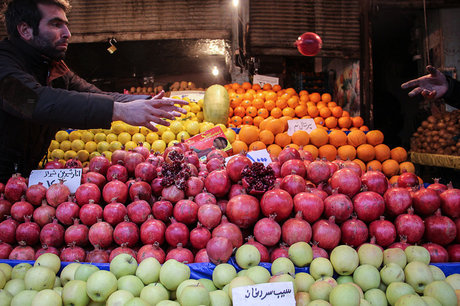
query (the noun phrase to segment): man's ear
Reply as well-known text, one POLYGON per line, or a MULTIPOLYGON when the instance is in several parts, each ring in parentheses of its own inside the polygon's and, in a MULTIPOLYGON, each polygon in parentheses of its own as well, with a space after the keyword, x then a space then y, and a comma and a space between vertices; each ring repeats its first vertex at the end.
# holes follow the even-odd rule
POLYGON ((30 41, 33 37, 33 29, 25 22, 21 22, 21 23, 17 25, 17 29, 20 36, 20 37, 26 41, 30 41))

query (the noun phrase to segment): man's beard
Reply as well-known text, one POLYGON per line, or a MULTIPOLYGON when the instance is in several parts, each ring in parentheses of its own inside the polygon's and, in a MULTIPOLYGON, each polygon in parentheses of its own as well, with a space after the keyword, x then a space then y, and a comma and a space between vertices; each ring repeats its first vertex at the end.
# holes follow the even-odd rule
POLYGON ((38 49, 41 53, 50 58, 57 61, 62 60, 66 57, 65 56, 66 51, 60 51, 55 48, 49 41, 39 36, 34 36, 33 40, 32 41, 33 46, 38 49))

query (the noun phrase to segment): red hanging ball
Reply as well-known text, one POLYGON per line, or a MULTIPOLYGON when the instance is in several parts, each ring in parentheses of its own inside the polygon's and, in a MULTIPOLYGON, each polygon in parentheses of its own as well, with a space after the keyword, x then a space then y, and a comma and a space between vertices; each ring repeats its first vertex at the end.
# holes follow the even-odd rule
POLYGON ((313 56, 317 55, 320 51, 322 47, 322 41, 320 37, 320 36, 315 33, 311 32, 306 32, 299 36, 295 44, 297 48, 302 55, 309 56, 313 56))

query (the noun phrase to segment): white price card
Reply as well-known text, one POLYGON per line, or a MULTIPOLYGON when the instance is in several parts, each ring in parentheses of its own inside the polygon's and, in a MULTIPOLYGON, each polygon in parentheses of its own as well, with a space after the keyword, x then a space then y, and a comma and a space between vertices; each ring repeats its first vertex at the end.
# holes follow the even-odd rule
POLYGON ((264 150, 251 151, 247 152, 246 156, 253 162, 258 162, 263 163, 264 167, 265 166, 269 165, 272 161, 270 155, 266 149, 262 149, 264 150))
POLYGON ((263 86, 263 85, 268 83, 269 84, 273 86, 279 84, 279 79, 280 78, 268 76, 255 74, 253 78, 253 84, 259 84, 262 88, 263 86))
POLYGON ((277 306, 281 305, 286 306, 296 306, 293 284, 292 282, 282 282, 276 283, 265 283, 256 285, 234 288, 232 291, 232 295, 233 305, 240 306, 256 306, 260 305, 267 306, 277 306))
POLYGON ((204 97, 205 91, 172 91, 170 95, 171 98, 176 97, 180 97, 178 98, 182 99, 186 97, 191 101, 194 102, 198 102, 199 100, 204 99, 204 97))
POLYGON ((65 185, 69 188, 71 193, 74 194, 76 190, 81 184, 82 169, 78 168, 73 168, 69 169, 55 169, 33 170, 29 177, 29 186, 37 184, 40 182, 42 183, 44 187, 49 188, 53 184, 58 183, 62 180, 64 185, 65 185))
POLYGON ((315 129, 317 128, 314 119, 296 119, 294 120, 288 120, 288 132, 287 132, 289 136, 292 136, 295 131, 301 130, 305 131, 309 133, 315 129))

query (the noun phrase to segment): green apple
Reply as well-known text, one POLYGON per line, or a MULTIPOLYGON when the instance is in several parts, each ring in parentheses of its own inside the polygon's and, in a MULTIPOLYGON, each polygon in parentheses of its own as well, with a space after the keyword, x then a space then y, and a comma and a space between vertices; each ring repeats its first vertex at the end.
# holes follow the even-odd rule
POLYGON ((34 267, 38 266, 42 266, 50 268, 56 275, 59 271, 61 267, 61 262, 60 258, 56 254, 50 253, 44 253, 37 258, 34 264, 34 267))
POLYGON ((395 263, 399 265, 402 269, 404 269, 406 264, 407 264, 407 260, 405 252, 402 249, 398 248, 390 248, 383 251, 383 264, 386 265, 389 263, 395 263))
POLYGON ((74 279, 77 280, 85 281, 86 282, 88 280, 89 276, 95 272, 100 270, 97 266, 90 264, 80 264, 82 265, 78 266, 76 270, 75 269, 74 279))
POLYGON ((218 290, 217 289, 212 280, 204 278, 200 278, 202 279, 198 279, 198 280, 208 291, 209 292, 216 290, 218 290))
POLYGON ((414 289, 418 293, 422 293, 427 285, 433 282, 433 278, 432 273, 428 265, 424 263, 417 261, 412 261, 407 264, 404 270, 406 281, 406 283, 410 284, 414 289))
POLYGON ((183 281, 190 278, 190 268, 186 265, 174 259, 168 259, 162 266, 160 270, 160 275, 159 279, 162 284, 169 290, 176 290, 178 285, 183 281))
POLYGON ((230 298, 226 292, 222 290, 214 290, 216 291, 209 292, 210 304, 210 305, 215 306, 219 305, 220 306, 231 306, 232 304, 230 298))
MULTIPOLYGON (((62 299, 61 297, 58 293, 51 289, 46 289, 39 291, 34 297, 31 304, 34 306, 48 306, 52 305, 54 306, 58 306, 62 305, 62 299)), ((45 268, 48 269, 50 268, 45 268)))
POLYGON ((27 271, 24 280, 25 284, 25 288, 29 290, 35 290, 39 291, 45 289, 52 289, 54 285, 56 275, 55 275, 54 271, 44 266, 37 265, 33 267, 27 271))
POLYGON ((0 289, 3 289, 7 281, 7 279, 5 275, 1 270, 0 273, 0 289))
POLYGON ((66 283, 71 280, 74 280, 75 272, 77 269, 81 264, 79 263, 70 263, 62 269, 60 276, 62 286, 65 286, 66 283))
POLYGON ((311 285, 308 292, 312 301, 319 300, 329 301, 329 295, 333 288, 332 287, 328 282, 324 281, 317 281, 311 285))
POLYGON ((140 294, 140 298, 154 305, 155 305, 159 302, 165 300, 169 300, 170 296, 170 295, 168 291, 164 286, 159 283, 151 283, 143 288, 140 294))
POLYGON ((339 276, 336 281, 337 281, 337 284, 339 284, 352 283, 353 281, 353 276, 349 275, 341 275, 343 276, 339 276))
POLYGON ((24 277, 26 273, 32 266, 31 264, 27 263, 20 263, 13 267, 11 277, 12 279, 16 279, 19 278, 24 279, 24 277))
POLYGON ((105 302, 111 294, 117 290, 117 279, 113 273, 103 270, 101 270, 94 273, 88 278, 87 283, 87 293, 91 300, 98 302, 105 302))
POLYGON ((11 306, 27 306, 32 305, 32 301, 34 297, 37 293, 39 291, 31 290, 24 290, 15 295, 11 301, 11 306))
POLYGON ((433 265, 429 265, 429 267, 432 273, 433 279, 434 280, 446 280, 446 277, 443 271, 438 267, 433 265))
POLYGON ((13 296, 7 291, 3 289, 0 289, 0 306, 10 306, 11 302, 13 298, 13 296))
POLYGON ((310 266, 310 270, 309 270, 312 277, 316 280, 326 276, 332 277, 334 272, 333 267, 331 263, 328 259, 321 257, 317 257, 311 262, 310 266))
POLYGON ((402 296, 396 301, 395 305, 398 306, 415 306, 426 305, 422 298, 419 296, 415 294, 409 294, 402 296))
POLYGON ((411 285, 401 282, 394 282, 387 286, 386 295, 389 305, 395 305, 396 301, 402 296, 403 296, 407 294, 416 294, 414 289, 411 285))
POLYGON ((147 302, 138 297, 135 297, 125 303, 124 305, 127 306, 147 306, 151 305, 147 302))
POLYGON ((385 294, 386 293, 379 289, 370 289, 364 293, 364 297, 371 305, 378 306, 384 306, 388 305, 387 299, 385 294))
POLYGON ((433 281, 424 288, 423 295, 425 296, 429 296, 434 298, 443 305, 451 305, 455 306, 457 303, 457 296, 454 289, 445 281, 433 281))
POLYGON ((56 276, 55 278, 55 282, 54 283, 53 288, 56 287, 62 287, 62 285, 60 277, 56 276))
POLYGON ((230 283, 232 279, 234 279, 237 275, 236 270, 232 265, 225 263, 216 266, 213 271, 212 275, 212 279, 214 283, 217 288, 221 289, 226 285, 230 283))
POLYGON ((241 271, 237 272, 237 276, 246 276, 248 271, 249 270, 242 269, 244 270, 239 270, 241 271))
POLYGON ((413 261, 418 261, 426 264, 427 266, 430 262, 430 255, 427 249, 421 246, 417 246, 413 245, 414 246, 408 246, 404 251, 406 255, 407 261, 409 263, 413 261))
POLYGON ((295 280, 290 274, 278 274, 273 276, 272 276, 269 281, 269 283, 284 282, 290 282, 293 284, 294 294, 297 293, 297 289, 296 285, 295 280))
POLYGON ((152 257, 149 257, 143 260, 142 260, 138 267, 136 271, 136 276, 140 278, 146 286, 151 283, 153 283, 158 282, 160 273, 161 265, 157 259, 152 257))
POLYGON ((185 287, 178 298, 178 300, 182 306, 206 305, 207 305, 211 304, 210 303, 209 293, 206 288, 204 288, 201 284, 198 286, 193 286, 195 285, 185 287))
POLYGON ((72 280, 67 282, 63 288, 62 293, 62 300, 65 305, 80 306, 87 305, 90 299, 89 298, 86 291, 87 291, 86 282, 81 280, 72 280))
POLYGON ((273 275, 289 273, 293 275, 295 275, 295 267, 292 261, 288 258, 283 257, 279 257, 273 261, 271 268, 271 274, 273 275))
POLYGON ((239 247, 236 252, 235 257, 237 264, 243 269, 247 269, 251 267, 257 266, 260 262, 260 253, 256 247, 252 245, 248 244, 246 244, 239 247))
POLYGON ((194 287, 202 286, 202 284, 197 280, 193 279, 189 279, 184 281, 180 284, 179 285, 176 290, 176 295, 179 300, 179 298, 182 292, 185 288, 185 287, 190 286, 196 286, 194 287))
POLYGON ((358 266, 359 264, 359 257, 357 252, 352 248, 346 245, 342 245, 335 247, 332 251, 330 255, 330 260, 335 271, 340 275, 351 275, 358 266))
POLYGON ((125 275, 134 275, 138 266, 138 264, 135 258, 131 255, 124 253, 122 253, 114 257, 110 263, 110 272, 111 272, 118 278, 125 275))
POLYGON ((358 305, 363 306, 372 306, 372 304, 366 300, 364 299, 360 299, 360 304, 358 305))
POLYGON ((309 293, 300 291, 295 294, 295 296, 296 306, 307 306, 311 301, 309 293))
POLYGON ((319 300, 313 300, 307 305, 310 306, 330 306, 332 305, 328 302, 327 301, 318 299, 319 300))
POLYGON ((387 264, 380 270, 380 274, 382 282, 386 285, 388 285, 393 282, 404 282, 405 280, 405 275, 403 269, 397 264, 391 262, 387 264))
POLYGON ((356 268, 353 274, 353 280, 364 292, 370 289, 375 289, 379 287, 380 283, 380 274, 376 267, 371 265, 366 264, 360 266, 356 268))
POLYGON ((53 287, 53 290, 56 292, 62 297, 62 295, 63 287, 53 287))
POLYGON ((315 280, 310 274, 303 272, 298 272, 300 273, 296 273, 294 281, 298 292, 304 292, 308 293, 308 291, 310 287, 315 281, 315 280))
POLYGON ((3 289, 8 291, 9 292, 14 296, 25 289, 25 283, 23 279, 10 279, 5 285, 3 289))
POLYGON ((445 281, 449 283, 454 289, 455 290, 456 290, 460 289, 460 274, 458 273, 454 274, 452 274, 447 277, 445 281))
POLYGON ((442 305, 439 301, 434 298, 430 296, 422 296, 423 301, 425 302, 427 306, 442 306, 442 305))
POLYGON ((140 295, 141 290, 144 288, 144 284, 137 276, 133 275, 127 275, 120 277, 118 280, 118 289, 125 290, 126 290, 130 292, 135 296, 133 297, 139 297, 140 295))
POLYGON ((9 281, 12 277, 12 273, 13 267, 11 265, 4 263, 0 263, 0 271, 5 275, 6 281, 9 281))
POLYGON ((303 241, 302 241, 294 243, 290 246, 288 250, 289 258, 294 264, 295 266, 300 267, 304 267, 311 263, 313 259, 313 252, 311 246, 307 243, 303 241))
MULTIPOLYGON (((106 305, 109 306, 119 306, 123 305, 133 298, 134 298, 133 294, 131 292, 124 290, 117 290, 111 294, 107 300, 106 305)), ((155 305, 155 301, 151 301, 152 304, 155 305)))
POLYGON ((246 275, 247 276, 253 280, 255 284, 267 283, 271 276, 270 272, 265 268, 261 266, 255 266, 248 269, 246 275))
POLYGON ((178 302, 169 300, 163 300, 165 301, 161 301, 155 306, 181 306, 178 302))
POLYGON ((366 243, 360 246, 358 250, 358 254, 360 265, 368 264, 373 266, 379 269, 382 264, 383 260, 383 252, 380 247, 374 244, 366 243))
POLYGON ((236 277, 229 283, 228 292, 230 299, 232 299, 232 290, 235 288, 253 285, 255 284, 249 277, 245 276, 240 276, 242 277, 236 277))
POLYGON ((341 284, 333 288, 329 295, 329 301, 332 305, 355 306, 360 305, 360 296, 359 292, 355 287, 348 284, 341 284))

